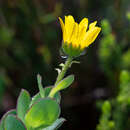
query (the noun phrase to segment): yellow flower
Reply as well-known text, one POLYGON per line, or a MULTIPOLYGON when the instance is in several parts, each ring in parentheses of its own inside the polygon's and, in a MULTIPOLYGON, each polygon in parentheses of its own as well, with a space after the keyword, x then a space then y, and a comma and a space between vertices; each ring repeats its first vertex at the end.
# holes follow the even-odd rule
POLYGON ((66 16, 65 17, 65 24, 63 21, 59 16, 59 19, 61 26, 63 34, 63 42, 62 47, 64 52, 68 55, 72 57, 75 57, 80 55, 84 50, 84 49, 94 42, 96 38, 101 30, 101 28, 96 26, 97 21, 93 22, 94 23, 89 24, 89 30, 88 27, 88 20, 89 19, 85 18, 78 24, 74 19, 73 16, 70 15, 66 16))

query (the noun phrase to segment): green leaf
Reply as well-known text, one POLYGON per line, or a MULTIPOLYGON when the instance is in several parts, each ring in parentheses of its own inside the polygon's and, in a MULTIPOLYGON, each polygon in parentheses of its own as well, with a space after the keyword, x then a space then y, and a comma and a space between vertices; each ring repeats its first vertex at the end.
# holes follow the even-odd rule
MULTIPOLYGON (((60 92, 56 92, 58 93, 55 93, 54 98, 58 103, 60 103, 61 97, 60 92)), ((45 97, 48 97, 50 92, 53 88, 54 87, 46 87, 45 90, 45 97)))
POLYGON ((40 93, 41 97, 44 98, 45 96, 45 92, 42 86, 42 77, 38 74, 37 76, 37 80, 40 93))
POLYGON ((40 99, 41 97, 40 93, 37 93, 36 95, 32 97, 32 100, 30 104, 30 107, 40 99))
POLYGON ((44 130, 56 130, 62 125, 65 120, 64 118, 60 118, 56 120, 52 125, 48 127, 43 129, 44 130))
POLYGON ((5 113, 0 122, 0 130, 4 130, 4 121, 6 117, 10 114, 16 115, 16 110, 14 109, 12 110, 11 110, 6 113, 5 113))
MULTIPOLYGON (((42 98, 40 95, 40 93, 37 93, 32 99, 31 104, 30 102, 30 107, 35 103, 41 98, 42 98)), ((61 97, 60 92, 58 92, 54 95, 54 99, 59 103, 60 103, 61 97)), ((52 86, 44 88, 45 93, 45 97, 49 97, 48 96, 52 88, 52 86)))
POLYGON ((69 76, 60 81, 51 91, 49 95, 49 97, 54 97, 55 93, 64 89, 70 86, 74 80, 74 76, 72 75, 69 76))
POLYGON ((26 130, 25 126, 24 125, 16 116, 12 115, 9 115, 5 118, 4 125, 5 130, 26 130))
POLYGON ((41 126, 45 126, 46 127, 52 124, 59 116, 60 112, 60 108, 57 102, 56 101, 49 98, 42 98, 44 99, 40 99, 36 104, 32 105, 32 106, 26 115, 25 118, 26 125, 29 127, 36 128, 41 126))
POLYGON ((22 90, 19 97, 18 96, 17 105, 17 115, 24 123, 24 119, 25 115, 27 112, 29 108, 29 105, 31 101, 30 95, 29 94, 26 90, 22 89, 22 90))

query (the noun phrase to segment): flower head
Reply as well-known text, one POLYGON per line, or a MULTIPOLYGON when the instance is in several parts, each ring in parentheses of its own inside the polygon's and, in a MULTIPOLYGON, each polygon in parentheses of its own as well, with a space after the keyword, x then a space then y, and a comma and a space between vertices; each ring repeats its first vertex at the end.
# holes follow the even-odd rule
POLYGON ((73 16, 70 15, 66 16, 65 17, 65 24, 63 21, 59 16, 59 19, 61 26, 63 34, 63 42, 62 47, 64 52, 68 55, 72 57, 75 57, 80 55, 84 50, 84 49, 94 42, 96 38, 101 30, 101 28, 96 26, 97 21, 93 22, 94 23, 89 24, 89 28, 88 25, 88 20, 89 19, 85 18, 78 24, 74 19, 73 16))

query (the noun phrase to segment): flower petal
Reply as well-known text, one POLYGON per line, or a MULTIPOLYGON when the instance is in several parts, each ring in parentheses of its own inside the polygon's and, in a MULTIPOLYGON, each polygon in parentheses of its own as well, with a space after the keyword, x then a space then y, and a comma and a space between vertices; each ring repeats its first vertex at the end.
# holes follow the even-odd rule
POLYGON ((97 23, 97 21, 95 21, 89 25, 89 30, 95 27, 97 23))
POLYGON ((83 45, 87 47, 88 46, 95 41, 96 37, 97 37, 101 30, 101 28, 99 27, 95 27, 93 28, 86 33, 85 38, 83 45))
POLYGON ((63 20, 59 17, 58 16, 62 30, 63 33, 64 31, 64 25, 63 20))
POLYGON ((69 42, 70 42, 70 40, 74 27, 75 21, 73 17, 74 16, 68 15, 70 16, 65 16, 65 28, 66 32, 65 36, 66 34, 65 38, 66 36, 66 41, 69 42))
POLYGON ((75 22, 74 28, 71 39, 72 44, 74 47, 79 45, 77 45, 78 43, 78 36, 79 30, 79 26, 77 22, 75 22))
POLYGON ((65 39, 65 26, 62 19, 59 17, 58 16, 60 23, 63 35, 63 39, 65 42, 66 37, 65 39))
POLYGON ((89 19, 85 18, 79 23, 79 33, 83 32, 81 31, 84 30, 86 31, 88 27, 88 20, 89 19))

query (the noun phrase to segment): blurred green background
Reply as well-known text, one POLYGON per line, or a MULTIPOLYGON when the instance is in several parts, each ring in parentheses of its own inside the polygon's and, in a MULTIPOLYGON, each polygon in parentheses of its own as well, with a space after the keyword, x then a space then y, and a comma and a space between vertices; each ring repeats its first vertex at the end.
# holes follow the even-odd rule
POLYGON ((89 23, 98 20, 98 26, 102 26, 102 31, 94 43, 86 50, 86 54, 78 59, 82 63, 78 64, 73 64, 72 68, 67 72, 75 74, 75 81, 71 87, 63 92, 62 93, 62 112, 61 116, 66 118, 67 121, 64 124, 60 129, 65 130, 109 130, 129 130, 130 116, 130 0, 71 0, 52 0, 54 1, 46 0, 1 0, 0 3, 0 107, 0 114, 1 116, 7 111, 15 107, 17 98, 21 89, 24 88, 29 91, 32 96, 39 91, 38 90, 36 79, 36 76, 39 72, 43 78, 43 85, 45 86, 52 85, 56 79, 57 73, 54 68, 58 67, 58 64, 66 60, 60 57, 59 50, 61 46, 62 36, 60 25, 58 20, 58 16, 64 17, 65 15, 72 14, 78 23, 82 18, 86 17, 89 19, 89 23))

